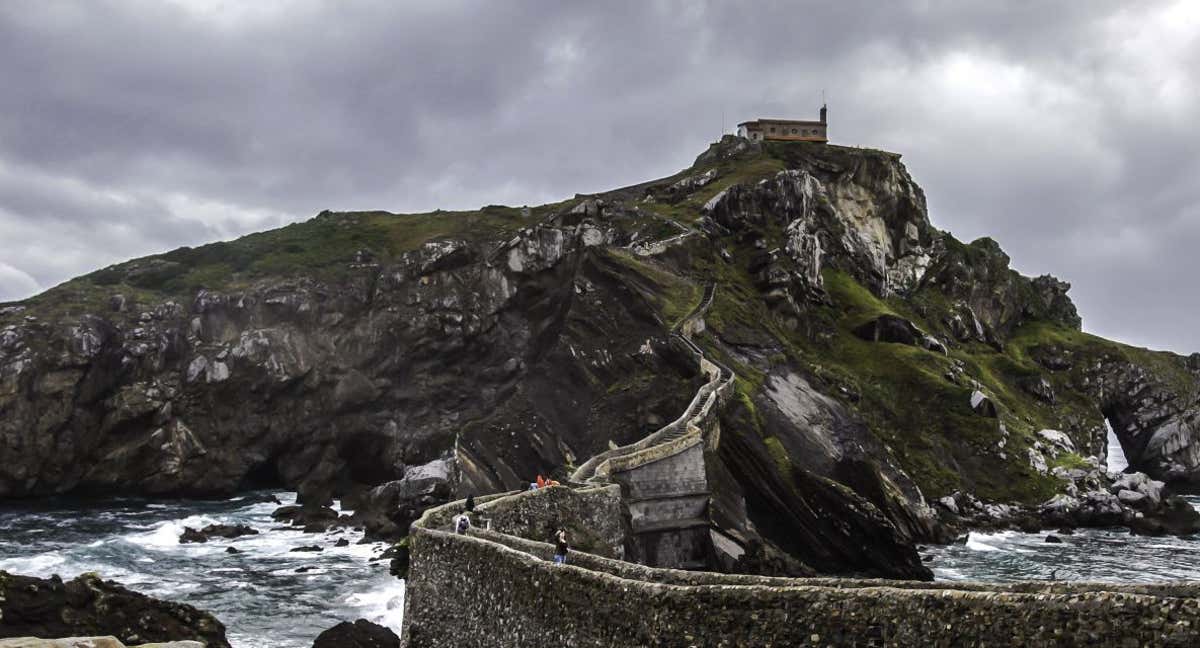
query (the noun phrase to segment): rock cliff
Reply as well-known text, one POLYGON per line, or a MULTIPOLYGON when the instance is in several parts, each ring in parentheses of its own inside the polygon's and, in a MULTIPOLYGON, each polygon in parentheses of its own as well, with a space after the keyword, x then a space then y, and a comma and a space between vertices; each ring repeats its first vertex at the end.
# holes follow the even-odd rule
POLYGON ((565 477, 574 465, 610 447, 633 442, 681 413, 704 378, 670 341, 669 329, 696 305, 710 282, 718 290, 695 342, 738 373, 737 395, 722 414, 720 441, 712 445, 713 523, 745 552, 738 569, 768 573, 827 571, 894 574, 877 558, 916 540, 946 539, 946 515, 929 504, 948 495, 1036 507, 1075 486, 1062 471, 1102 463, 1110 422, 1134 468, 1175 484, 1200 479, 1200 360, 1133 348, 1084 334, 1064 281, 1018 275, 995 241, 963 243, 930 224, 923 193, 894 153, 802 143, 763 145, 726 137, 675 176, 548 206, 410 215, 323 212, 312 220, 231 241, 130 261, 80 277, 24 302, 0 306, 0 497, 22 497, 79 490, 208 496, 260 485, 292 486, 317 507, 334 494, 374 512, 371 528, 400 533, 423 508, 453 496, 519 487, 539 473, 565 477), (1046 430, 1070 440, 1070 451, 1046 443, 1046 430), (862 537, 879 538, 879 547, 854 543, 862 537))

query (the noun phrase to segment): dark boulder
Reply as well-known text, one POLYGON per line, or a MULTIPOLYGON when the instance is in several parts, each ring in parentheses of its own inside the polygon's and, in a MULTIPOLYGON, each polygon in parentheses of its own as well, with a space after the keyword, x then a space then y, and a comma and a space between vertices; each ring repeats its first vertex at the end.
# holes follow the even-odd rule
POLYGON ((855 328, 853 332, 857 337, 869 341, 916 345, 924 336, 921 330, 908 320, 891 314, 884 314, 855 328))
POLYGON ((0 637, 58 637, 111 635, 128 644, 190 640, 202 641, 210 648, 230 648, 223 625, 212 615, 191 606, 158 600, 127 589, 113 581, 105 581, 90 572, 65 582, 56 576, 46 579, 15 575, 0 570, 0 637))
POLYGON ((212 524, 198 530, 186 526, 178 541, 182 544, 189 543, 204 543, 213 538, 221 538, 230 539, 248 535, 258 535, 258 531, 246 525, 236 525, 212 524))
POLYGON ((303 546, 294 548, 289 550, 291 552, 319 552, 323 551, 323 548, 315 545, 309 546, 303 546))
POLYGON ((448 501, 451 490, 451 479, 452 463, 447 460, 436 460, 425 464, 408 468, 402 479, 391 481, 374 488, 356 498, 354 514, 349 521, 362 527, 367 538, 374 540, 395 541, 405 536, 411 523, 417 519, 426 508, 448 501))
POLYGON ((388 628, 360 619, 352 623, 344 622, 322 632, 315 640, 312 648, 400 648, 400 638, 388 628))
POLYGON ((1188 501, 1178 496, 1171 496, 1164 499, 1161 507, 1156 511, 1134 519, 1130 523, 1130 528, 1133 533, 1141 535, 1189 535, 1200 531, 1200 513, 1193 508, 1188 501))
POLYGON ((1063 543, 1062 539, 1054 535, 1047 535, 1045 539, 1045 543, 1058 544, 1063 543))
POLYGON ((289 505, 280 507, 272 513, 272 518, 279 521, 289 522, 294 526, 301 526, 305 532, 324 532, 337 523, 339 519, 339 514, 329 506, 309 505, 289 505))

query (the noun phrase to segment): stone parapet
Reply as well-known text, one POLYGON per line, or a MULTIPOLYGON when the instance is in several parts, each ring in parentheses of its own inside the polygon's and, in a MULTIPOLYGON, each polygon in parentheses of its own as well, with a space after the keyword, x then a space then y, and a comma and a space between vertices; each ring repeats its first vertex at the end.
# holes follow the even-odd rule
POLYGON ((1191 646, 1200 642, 1200 584, 1133 586, 1098 584, 1015 583, 1006 585, 929 583, 875 580, 789 579, 661 570, 574 552, 567 567, 550 563, 551 545, 485 532, 462 536, 418 526, 412 538, 413 563, 406 599, 404 645, 414 647, 485 645, 501 648, 537 645, 618 648, 628 646, 1117 646, 1191 646))

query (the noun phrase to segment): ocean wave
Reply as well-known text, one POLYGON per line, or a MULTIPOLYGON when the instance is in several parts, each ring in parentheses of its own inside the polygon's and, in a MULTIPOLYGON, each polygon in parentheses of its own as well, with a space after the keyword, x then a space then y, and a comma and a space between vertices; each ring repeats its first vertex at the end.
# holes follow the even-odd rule
POLYGON ((179 539, 185 527, 201 528, 210 524, 220 523, 217 519, 204 515, 193 515, 182 519, 163 522, 152 525, 149 531, 132 533, 122 536, 124 540, 145 548, 157 550, 175 549, 180 547, 179 539))
POLYGON ((376 583, 374 587, 365 591, 352 593, 345 597, 344 602, 368 620, 391 629, 400 635, 403 617, 405 590, 405 581, 388 577, 376 583))
POLYGON ((965 546, 969 549, 977 551, 1003 551, 1007 550, 995 545, 1008 539, 1011 534, 1010 532, 986 533, 982 533, 970 532, 965 546))
POLYGON ((49 575, 54 568, 62 566, 66 563, 66 558, 58 552, 28 556, 23 556, 5 559, 0 559, 0 570, 21 574, 38 576, 49 575))

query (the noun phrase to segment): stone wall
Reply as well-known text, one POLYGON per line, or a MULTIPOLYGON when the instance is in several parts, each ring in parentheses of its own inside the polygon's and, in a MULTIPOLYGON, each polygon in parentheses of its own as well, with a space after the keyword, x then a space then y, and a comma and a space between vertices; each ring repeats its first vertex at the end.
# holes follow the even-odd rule
POLYGON ((498 533, 538 541, 549 541, 558 526, 567 529, 570 544, 580 550, 603 556, 619 558, 624 557, 624 548, 627 534, 622 521, 622 503, 620 487, 613 485, 579 489, 558 486, 522 492, 476 506, 476 526, 486 527, 498 533))
POLYGON ((646 451, 651 454, 663 450, 651 458, 612 473, 611 478, 620 485, 629 515, 632 537, 629 546, 629 559, 644 565, 701 569, 709 567, 712 562, 711 543, 709 539, 709 490, 705 467, 703 438, 694 433, 675 442, 662 444, 646 451))
POLYGON ((488 532, 462 536, 416 526, 412 537, 413 565, 408 585, 403 645, 414 647, 485 645, 501 648, 545 645, 581 647, 666 646, 1084 646, 1188 646, 1200 643, 1200 587, 1195 584, 1147 586, 1029 583, 1004 585, 770 578, 656 569, 573 553, 571 565, 558 566, 548 561, 552 546, 488 532))

